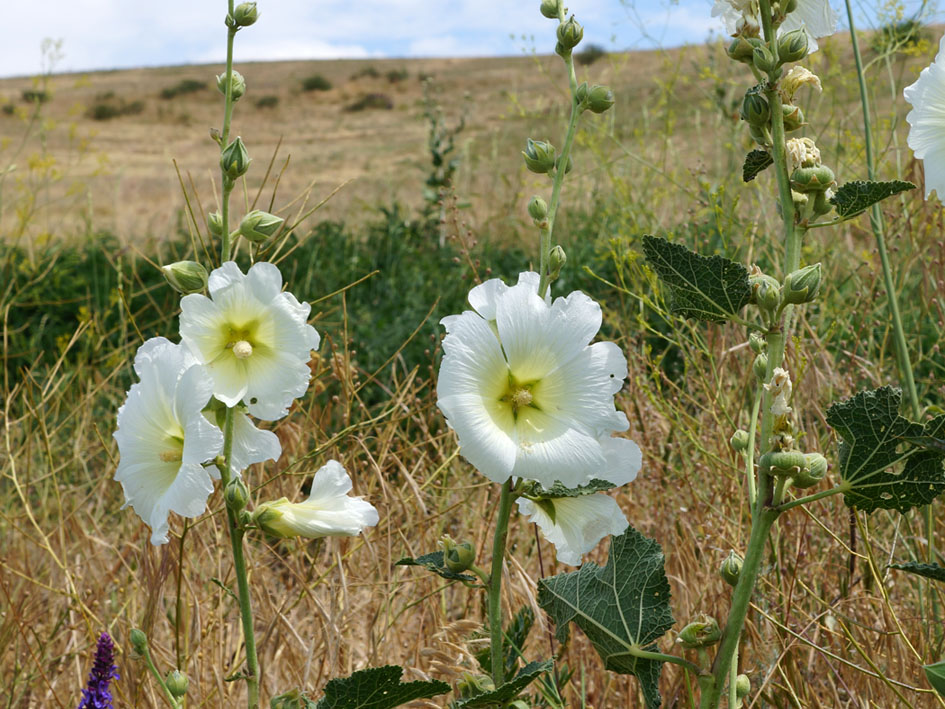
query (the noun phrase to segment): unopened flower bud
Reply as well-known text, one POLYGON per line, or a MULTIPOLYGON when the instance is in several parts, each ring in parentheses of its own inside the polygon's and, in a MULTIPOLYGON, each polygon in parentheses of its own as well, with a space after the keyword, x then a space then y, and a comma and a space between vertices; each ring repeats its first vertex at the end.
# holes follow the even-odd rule
POLYGON ((571 50, 579 44, 583 37, 583 27, 576 21, 573 15, 567 21, 560 23, 557 29, 557 38, 558 42, 566 50, 571 50))
POLYGON ((586 103, 588 96, 588 92, 589 88, 587 82, 581 82, 575 91, 575 98, 579 106, 586 107, 586 103))
POLYGON ((780 4, 782 14, 786 16, 797 9, 798 0, 781 0, 780 4))
POLYGON ((758 126, 749 124, 749 132, 750 136, 757 144, 766 148, 770 147, 772 143, 771 137, 769 132, 767 126, 758 126))
MULTIPOLYGON (((233 69, 231 77, 231 98, 235 101, 240 99, 244 95, 246 88, 245 78, 237 71, 233 69)), ((226 94, 226 72, 216 77, 218 90, 225 96, 226 94)))
POLYGON ((794 190, 804 193, 823 191, 831 187, 835 182, 835 178, 834 174, 830 168, 823 165, 813 167, 801 167, 794 170, 791 175, 791 186, 794 190))
POLYGON ((475 551, 471 542, 463 542, 457 543, 448 537, 444 537, 442 542, 444 550, 444 565, 451 571, 455 573, 461 573, 466 571, 472 567, 475 561, 475 551))
POLYGON ((224 492, 224 498, 228 507, 234 511, 242 510, 247 504, 249 497, 249 493, 247 487, 240 477, 234 477, 226 486, 224 492))
POLYGON ((535 222, 540 222, 548 217, 548 206, 544 199, 537 195, 535 195, 530 200, 527 208, 529 214, 535 222))
POLYGON ((780 304, 781 297, 780 294, 781 285, 774 277, 762 274, 750 276, 749 281, 752 294, 752 302, 757 305, 760 309, 767 311, 773 311, 777 309, 780 304))
POLYGON ((561 0, 541 0, 540 11, 543 16, 550 19, 558 19, 561 6, 561 0))
POLYGON ((747 431, 738 428, 732 435, 729 442, 732 449, 738 452, 743 452, 747 450, 750 442, 750 437, 747 431))
POLYGON ((822 264, 817 263, 790 273, 785 279, 782 291, 785 302, 793 304, 799 304, 811 302, 819 292, 822 280, 822 264))
POLYGON ((778 46, 779 58, 782 63, 790 63, 799 61, 807 55, 808 51, 808 37, 806 31, 802 28, 785 33, 778 39, 778 46))
POLYGON ((239 233, 248 240, 254 243, 260 243, 273 236, 284 223, 284 219, 261 210, 253 210, 244 216, 239 225, 239 233))
POLYGON ((223 222, 221 212, 213 211, 208 214, 207 219, 207 224, 210 234, 217 237, 222 236, 223 232, 223 222))
POLYGON ((737 585, 738 580, 744 561, 733 549, 722 563, 719 569, 719 574, 724 581, 733 587, 737 585))
POLYGON ((229 179, 235 179, 243 175, 247 172, 251 159, 241 138, 242 137, 238 137, 222 151, 220 163, 224 173, 229 179))
POLYGON ((235 23, 237 27, 246 27, 252 25, 258 20, 259 14, 257 9, 256 2, 245 2, 238 5, 234 10, 233 17, 235 23))
POLYGON ((807 465, 807 461, 804 454, 799 451, 770 451, 759 458, 759 467, 771 475, 778 477, 788 477, 795 478, 807 465))
POLYGON ((456 688, 457 695, 462 699, 470 698, 484 693, 494 691, 495 686, 491 678, 483 675, 475 675, 469 672, 463 672, 457 683, 456 688))
POLYGON ((753 56, 754 48, 763 44, 761 40, 755 37, 751 37, 737 36, 729 45, 726 51, 729 57, 734 60, 747 64, 753 62, 753 56))
POLYGON ((140 629, 135 628, 130 631, 129 640, 133 650, 139 655, 144 656, 147 652, 147 647, 148 643, 146 634, 140 629))
POLYGON ((546 141, 537 141, 527 138, 526 149, 522 152, 527 168, 531 171, 540 174, 545 174, 551 172, 555 166, 555 149, 553 145, 546 141))
POLYGON ((208 273, 205 267, 195 261, 181 261, 161 267, 163 274, 168 283, 178 292, 183 294, 200 293, 206 289, 208 281, 208 273))
POLYGON ((587 104, 589 109, 593 112, 599 114, 603 113, 611 108, 615 102, 614 93, 609 87, 601 85, 594 85, 588 90, 587 97, 587 104))
POLYGON ((767 369, 768 359, 766 354, 762 353, 756 356, 753 362, 752 371, 759 380, 765 381, 767 377, 767 369))
POLYGON ((763 335, 757 331, 753 331, 749 336, 749 340, 748 340, 750 349, 757 354, 764 352, 766 348, 766 341, 763 335))
POLYGON ((676 642, 687 648, 694 649, 707 647, 719 642, 722 632, 716 620, 705 614, 700 614, 697 619, 685 626, 678 635, 676 642))
POLYGON ((793 483, 795 487, 802 489, 813 487, 820 483, 826 475, 829 465, 825 457, 819 453, 806 453, 805 458, 806 464, 796 476, 793 476, 793 483))
POLYGON ((736 677, 735 686, 736 699, 742 699, 747 697, 751 689, 751 685, 749 677, 745 674, 740 674, 736 677))
POLYGON ((747 93, 743 100, 741 115, 742 119, 754 126, 767 126, 770 118, 770 111, 768 101, 761 95, 757 93, 747 93))
POLYGON ((189 680, 187 676, 178 669, 174 669, 168 673, 165 682, 169 693, 175 698, 180 698, 186 695, 189 685, 189 680))
MULTIPOLYGON (((570 173, 573 168, 573 159, 569 154, 566 166, 564 170, 565 174, 570 173)), ((561 169, 562 156, 558 156, 555 162, 555 167, 556 171, 560 171, 561 169)))
POLYGON ((563 247, 557 245, 552 248, 549 254, 549 277, 553 280, 557 279, 561 270, 567 261, 567 257, 563 247))
POLYGON ((777 69, 778 63, 771 51, 763 42, 757 46, 753 46, 753 51, 752 62, 756 69, 764 73, 769 73, 777 69))
POLYGON ((827 190, 816 192, 814 200, 813 211, 816 216, 822 216, 827 214, 834 209, 834 205, 829 201, 833 193, 832 188, 827 190))
POLYGON ((790 132, 798 129, 806 125, 803 113, 799 107, 789 104, 782 104, 782 108, 784 127, 785 131, 790 132))

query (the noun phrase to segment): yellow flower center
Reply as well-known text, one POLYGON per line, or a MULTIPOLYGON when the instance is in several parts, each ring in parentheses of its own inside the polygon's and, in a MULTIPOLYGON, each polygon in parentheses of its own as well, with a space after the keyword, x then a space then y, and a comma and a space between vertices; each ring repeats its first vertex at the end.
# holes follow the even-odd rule
POLYGON ((522 383, 518 381, 510 373, 507 388, 499 400, 503 404, 508 407, 514 419, 518 418, 520 410, 530 407, 539 410, 541 408, 535 400, 533 389, 538 382, 534 381, 522 383))

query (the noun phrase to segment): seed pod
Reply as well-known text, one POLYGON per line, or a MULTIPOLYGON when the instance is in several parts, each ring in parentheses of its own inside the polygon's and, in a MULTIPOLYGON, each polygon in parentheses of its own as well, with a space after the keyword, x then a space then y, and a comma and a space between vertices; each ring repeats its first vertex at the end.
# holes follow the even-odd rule
POLYGON ((732 550, 720 566, 719 573, 723 580, 733 587, 737 585, 738 580, 744 561, 742 557, 737 554, 732 550))
POLYGON ((180 698, 186 695, 189 685, 189 679, 184 673, 177 669, 169 671, 166 678, 165 683, 170 694, 175 698, 180 698))
POLYGON ((834 174, 830 168, 823 165, 815 167, 800 167, 795 169, 791 175, 791 188, 802 193, 817 192, 826 190, 835 183, 835 178, 834 174))
POLYGON ((808 464, 805 455, 799 451, 771 451, 761 456, 759 461, 759 465, 762 470, 766 470, 769 474, 780 477, 794 477, 800 473, 808 464))
POLYGON ((806 489, 815 486, 821 482, 824 478, 828 469, 828 463, 824 456, 818 453, 805 453, 806 465, 793 479, 794 486, 800 489, 806 489))
POLYGON ((694 649, 707 647, 719 642, 722 633, 717 621, 712 617, 701 613, 696 619, 685 626, 678 635, 676 642, 687 648, 694 649))
POLYGON ((747 450, 750 442, 750 437, 747 431, 740 429, 734 432, 729 441, 733 450, 740 453, 747 450))

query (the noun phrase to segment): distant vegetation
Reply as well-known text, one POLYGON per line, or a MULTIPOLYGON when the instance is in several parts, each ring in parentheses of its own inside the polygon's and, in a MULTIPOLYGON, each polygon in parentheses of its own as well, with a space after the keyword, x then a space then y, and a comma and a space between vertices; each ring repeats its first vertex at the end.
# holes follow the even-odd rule
POLYGON ((22 98, 24 102, 31 103, 46 103, 51 97, 48 91, 41 90, 27 89, 22 92, 22 98))
POLYGON ((393 100, 386 94, 374 92, 366 94, 354 102, 348 105, 343 109, 347 112, 358 112, 371 109, 391 110, 394 106, 393 100))
POLYGON ((372 65, 367 65, 351 75, 350 79, 354 80, 362 78, 379 78, 381 74, 379 70, 372 65))
POLYGON ((388 71, 385 76, 390 83, 397 83, 406 80, 409 76, 408 70, 404 67, 388 71))
POLYGON ((584 66, 588 66, 594 63, 598 60, 607 55, 607 51, 599 45, 595 44, 588 44, 582 50, 575 54, 575 59, 578 64, 584 66))
POLYGON ((255 106, 260 109, 268 109, 277 107, 279 103, 279 96, 270 94, 268 95, 264 95, 258 98, 255 103, 255 106))
POLYGON ((320 74, 315 73, 307 77, 302 80, 302 91, 325 91, 330 90, 333 86, 330 80, 320 74))
POLYGON ((136 115, 143 112, 145 105, 141 99, 128 102, 121 98, 117 97, 113 91, 110 91, 97 95, 95 101, 86 112, 88 116, 94 120, 102 121, 127 115, 136 115))
POLYGON ((184 79, 172 86, 164 89, 159 93, 162 99, 169 100, 181 95, 194 93, 207 89, 207 82, 191 79, 184 79))

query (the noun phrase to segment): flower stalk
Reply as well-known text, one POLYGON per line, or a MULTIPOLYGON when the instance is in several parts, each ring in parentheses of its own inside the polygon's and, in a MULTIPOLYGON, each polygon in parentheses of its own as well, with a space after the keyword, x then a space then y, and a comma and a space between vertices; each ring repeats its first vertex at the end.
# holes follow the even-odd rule
MULTIPOLYGON (((221 153, 229 141, 229 136, 234 100, 232 92, 233 58, 233 49, 235 37, 238 27, 233 19, 234 11, 234 0, 228 0, 227 29, 227 56, 226 61, 224 115, 220 141, 221 153)), ((231 236, 229 226, 229 200, 234 184, 234 180, 228 176, 221 165, 222 193, 221 218, 222 224, 221 264, 229 260, 231 252, 231 236)))
POLYGON ((493 684, 497 689, 504 682, 504 634, 502 622, 501 595, 501 586, 508 527, 514 493, 513 482, 511 478, 502 485, 493 543, 492 561, 488 589, 488 612, 490 631, 492 673, 493 684))

